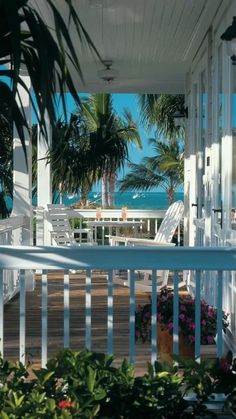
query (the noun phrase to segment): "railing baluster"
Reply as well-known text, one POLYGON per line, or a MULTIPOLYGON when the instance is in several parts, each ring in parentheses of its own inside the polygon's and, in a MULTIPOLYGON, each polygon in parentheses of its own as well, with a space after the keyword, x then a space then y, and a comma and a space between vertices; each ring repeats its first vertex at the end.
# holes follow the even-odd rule
POLYGON ((105 229, 105 228, 106 227, 102 226, 102 245, 104 245, 105 229))
POLYGON ((108 354, 112 354, 113 352, 113 279, 115 276, 115 271, 109 271, 108 276, 108 315, 107 319, 108 339, 108 354))
POLYGON ((48 281, 47 283, 48 277, 48 271, 43 269, 42 274, 42 336, 41 340, 42 342, 41 363, 42 367, 46 367, 45 366, 47 362, 47 347, 48 341, 48 310, 47 306, 48 294, 48 281))
POLYGON ((175 354, 179 354, 179 298, 178 289, 179 279, 178 272, 174 270, 174 280, 173 278, 174 284, 174 288, 173 307, 173 353, 175 354))
POLYGON ((217 283, 218 287, 217 288, 218 292, 217 297, 217 357, 221 357, 222 355, 223 349, 222 332, 223 334, 222 325, 223 320, 222 303, 222 298, 223 292, 222 283, 223 275, 223 271, 218 271, 218 276, 217 283))
POLYGON ((19 357, 20 363, 21 361, 24 365, 25 363, 25 332, 26 314, 25 307, 26 309, 26 305, 25 284, 25 270, 20 270, 19 274, 20 276, 20 340, 19 357))
POLYGON ((66 270, 64 272, 64 348, 68 348, 70 344, 70 321, 69 296, 69 272, 70 271, 66 270))
POLYGON ((4 298, 3 279, 3 271, 1 268, 0 273, 0 353, 2 357, 4 354, 4 298))
POLYGON ((152 307, 151 328, 151 362, 153 366, 157 358, 157 271, 153 269, 152 274, 152 307))
POLYGON ((129 320, 129 337, 130 357, 130 363, 134 364, 135 360, 135 274, 133 270, 131 270, 130 273, 130 298, 129 305, 130 303, 129 320))
POLYGON ((158 219, 155 219, 155 224, 154 228, 155 234, 155 236, 158 230, 158 219))
POLYGON ((86 270, 86 287, 85 306, 85 318, 86 328, 85 343, 86 349, 91 350, 91 272, 90 270, 86 270))
POLYGON ((195 277, 196 282, 195 301, 195 360, 199 362, 200 362, 201 348, 201 297, 200 293, 201 287, 201 271, 197 270, 196 273, 196 279, 195 277))

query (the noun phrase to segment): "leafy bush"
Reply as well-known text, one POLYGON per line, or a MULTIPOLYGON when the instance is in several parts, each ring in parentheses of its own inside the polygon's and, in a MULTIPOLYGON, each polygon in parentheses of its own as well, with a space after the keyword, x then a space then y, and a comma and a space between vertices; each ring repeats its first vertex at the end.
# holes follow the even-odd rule
POLYGON ((177 364, 173 366, 160 364, 156 361, 154 368, 149 364, 147 373, 142 377, 135 377, 133 368, 125 359, 119 368, 112 367, 113 357, 90 352, 74 352, 67 349, 62 351, 54 358, 49 361, 46 368, 34 371, 33 379, 30 365, 26 368, 20 363, 12 363, 0 358, 0 419, 28 418, 32 419, 41 418, 51 419, 63 418, 67 419, 74 418, 90 419, 95 418, 105 419, 109 418, 118 419, 151 419, 155 418, 165 419, 198 417, 207 413, 206 401, 212 393, 224 387, 229 396, 228 406, 234 411, 236 406, 234 390, 236 384, 235 365, 231 358, 216 360, 211 363, 198 364, 192 361, 181 361, 184 368, 179 370, 177 364), (196 402, 192 403, 186 400, 185 396, 190 390, 196 394, 196 402), (225 381, 231 384, 225 387, 225 381))

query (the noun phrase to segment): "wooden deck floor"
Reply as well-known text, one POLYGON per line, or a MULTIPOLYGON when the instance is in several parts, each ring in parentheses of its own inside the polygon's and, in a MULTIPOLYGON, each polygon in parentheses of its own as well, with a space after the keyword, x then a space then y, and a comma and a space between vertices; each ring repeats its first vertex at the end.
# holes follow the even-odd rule
MULTIPOLYGON (((49 275, 48 286, 48 357, 53 356, 58 350, 63 348, 63 279, 59 272, 54 272, 49 275)), ((101 273, 94 273, 92 279, 92 350, 99 352, 107 352, 107 276, 101 273)), ((36 289, 32 292, 27 292, 26 299, 26 359, 33 362, 34 366, 40 366, 41 358, 41 279, 38 275, 36 278, 36 289)), ((82 272, 70 275, 70 347, 75 350, 83 350, 85 345, 85 276, 82 272)), ((129 331, 128 327, 129 309, 129 289, 115 284, 114 289, 114 353, 116 357, 116 364, 120 362, 123 358, 129 358, 129 331)), ((4 317, 4 357, 17 360, 19 352, 19 299, 17 295, 12 301, 5 306, 4 317)), ((136 374, 142 374, 146 369, 146 365, 150 358, 150 345, 139 343, 136 346, 136 374)), ((136 292, 136 304, 148 302, 148 297, 146 293, 136 292)))

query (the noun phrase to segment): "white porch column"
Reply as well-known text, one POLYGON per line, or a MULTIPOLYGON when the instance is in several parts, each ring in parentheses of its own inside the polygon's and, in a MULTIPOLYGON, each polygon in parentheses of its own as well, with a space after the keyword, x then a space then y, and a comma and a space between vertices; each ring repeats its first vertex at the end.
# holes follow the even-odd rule
MULTIPOLYGON (((25 216, 25 227, 22 234, 21 243, 24 245, 33 245, 32 217, 32 146, 29 134, 26 129, 24 132, 25 137, 26 157, 24 153, 19 135, 15 127, 14 128, 13 151, 13 203, 12 216, 23 215, 25 216)), ((31 106, 29 96, 23 87, 19 86, 18 88, 21 99, 21 103, 24 109, 29 127, 31 124, 31 106)), ((23 74, 21 77, 25 85, 30 89, 31 85, 29 76, 23 74)))
POLYGON ((49 162, 47 165, 46 161, 47 153, 51 143, 51 135, 50 122, 48 117, 45 113, 45 121, 47 129, 47 141, 40 131, 38 129, 37 154, 38 163, 37 180, 37 189, 38 207, 42 208, 42 212, 37 216, 37 245, 51 245, 51 240, 49 232, 48 223, 44 216, 44 211, 47 205, 52 203, 52 196, 51 173, 51 166, 49 162))
MULTIPOLYGON (((22 230, 22 234, 20 234, 19 230, 14 230, 12 234, 12 244, 17 245, 19 244, 24 245, 33 245, 33 226, 32 219, 33 215, 32 206, 32 145, 29 133, 25 128, 24 132, 26 153, 25 155, 20 138, 15 126, 14 125, 13 130, 14 139, 13 137, 13 207, 11 216, 24 215, 24 226, 22 230)), ((21 104, 18 100, 18 105, 23 107, 29 128, 31 125, 31 105, 29 95, 21 85, 18 89, 21 100, 21 104)), ((32 270, 27 270, 25 273, 25 281, 26 290, 30 291, 34 290, 34 274, 32 270)), ((22 71, 21 77, 24 83, 29 90, 31 87, 31 82, 29 76, 22 71)), ((19 279, 17 270, 13 270, 12 273, 14 280, 17 283, 19 279)))

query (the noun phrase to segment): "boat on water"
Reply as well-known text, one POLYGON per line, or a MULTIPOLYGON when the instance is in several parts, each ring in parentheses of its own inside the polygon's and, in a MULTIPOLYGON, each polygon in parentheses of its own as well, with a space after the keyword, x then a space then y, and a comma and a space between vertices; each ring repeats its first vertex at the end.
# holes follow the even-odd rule
POLYGON ((132 198, 132 199, 143 198, 146 196, 142 193, 137 193, 133 195, 132 198))

